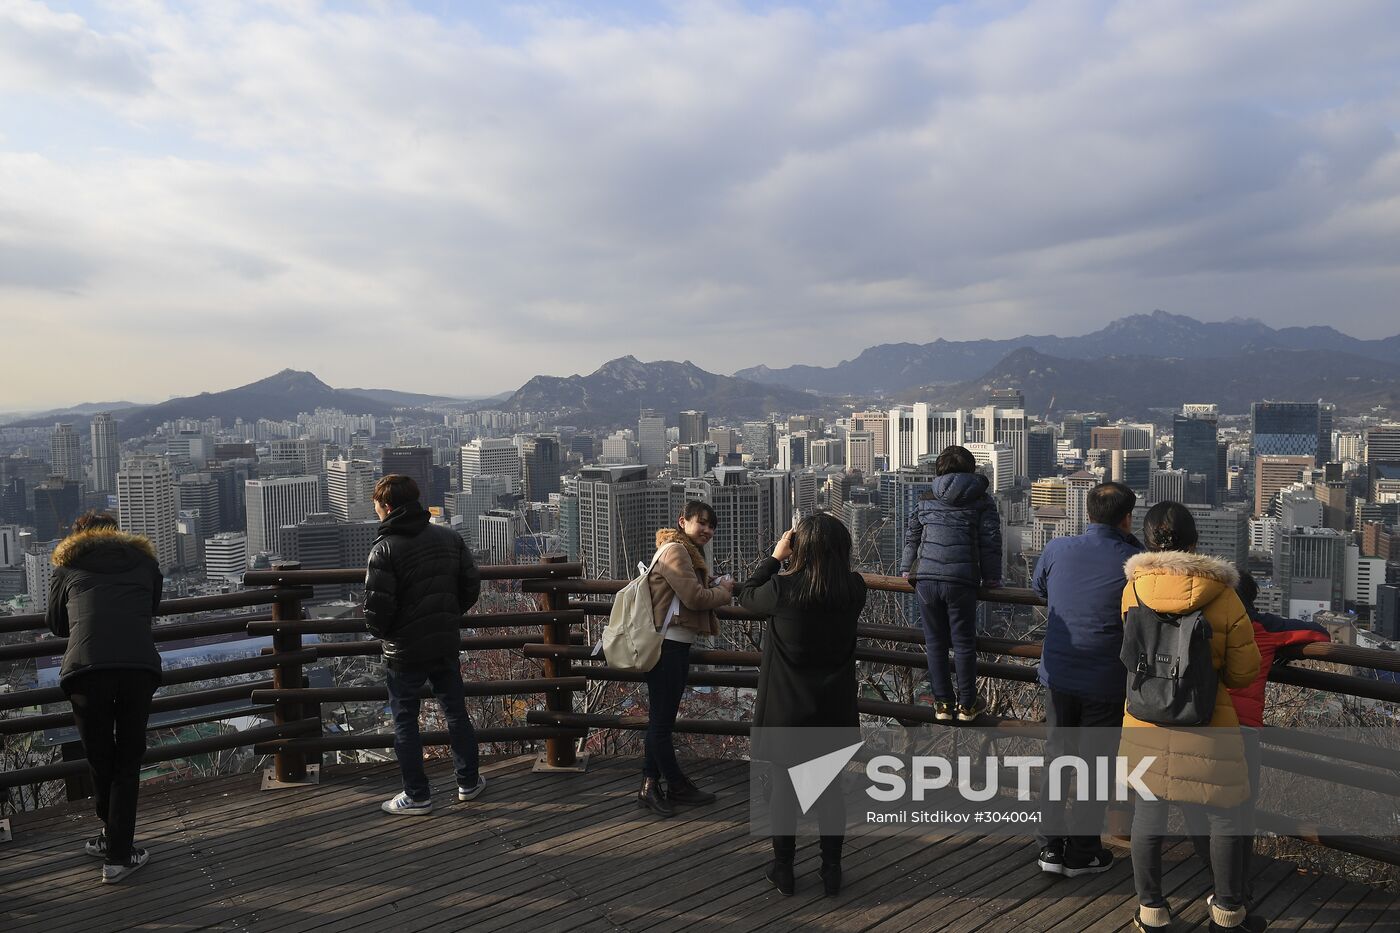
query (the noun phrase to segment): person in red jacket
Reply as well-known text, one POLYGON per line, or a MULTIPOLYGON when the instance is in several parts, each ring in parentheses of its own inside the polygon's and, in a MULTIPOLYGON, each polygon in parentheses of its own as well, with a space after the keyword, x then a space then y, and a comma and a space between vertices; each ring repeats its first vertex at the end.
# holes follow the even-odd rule
MULTIPOLYGON (((1254 604, 1258 594, 1258 584, 1246 571, 1241 570, 1236 590, 1251 619, 1261 660, 1258 676, 1246 687, 1229 689, 1241 727, 1251 791, 1249 799, 1241 806, 1241 824, 1248 833, 1254 833, 1256 801, 1259 790, 1260 764, 1260 729, 1264 726, 1265 687, 1271 668, 1278 658, 1279 649, 1331 640, 1324 626, 1310 621, 1296 620, 1258 611, 1254 604)), ((1245 866, 1245 901, 1247 906, 1253 903, 1251 862, 1254 848, 1252 844, 1244 848, 1245 866)), ((1200 845, 1196 842, 1197 853, 1209 852, 1200 845)))

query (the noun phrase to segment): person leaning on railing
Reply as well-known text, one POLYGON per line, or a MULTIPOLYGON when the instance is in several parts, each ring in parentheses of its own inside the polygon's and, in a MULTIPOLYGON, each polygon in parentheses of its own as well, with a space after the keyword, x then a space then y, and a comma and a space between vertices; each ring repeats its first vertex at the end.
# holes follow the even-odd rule
POLYGON ((702 548, 713 538, 718 516, 709 504, 695 500, 687 501, 675 526, 656 531, 656 550, 648 575, 648 590, 652 599, 654 625, 664 633, 661 655, 654 667, 645 674, 648 693, 648 725, 645 735, 644 774, 637 805, 666 818, 674 814, 674 804, 701 805, 715 802, 715 795, 698 788, 681 770, 674 748, 674 728, 688 676, 690 650, 699 635, 718 635, 718 624, 714 610, 731 602, 734 584, 730 576, 713 579, 702 548))
POLYGON ((72 533, 55 548, 52 559, 55 568, 48 592, 46 622, 55 636, 68 639, 60 670, 60 685, 70 701, 92 779, 96 814, 105 826, 101 834, 85 842, 85 853, 104 860, 100 878, 104 883, 118 883, 149 861, 148 850, 133 846, 140 782, 140 768, 146 748, 146 731, 151 699, 161 679, 161 662, 152 636, 152 622, 161 600, 163 580, 151 541, 144 537, 123 532, 110 514, 89 511, 74 521, 72 533))
MULTIPOLYGON (((816 727, 851 731, 847 744, 859 741, 858 690, 855 653, 858 622, 868 594, 863 576, 850 570, 852 542, 845 525, 825 512, 806 517, 780 540, 771 557, 763 561, 738 594, 742 608, 771 616, 763 646, 753 724, 761 737, 770 729, 791 730, 816 727), (791 566, 781 573, 781 561, 790 556, 791 566)), ((782 733, 771 749, 754 748, 755 758, 772 762, 773 790, 771 809, 773 859, 766 876, 786 896, 794 893, 795 830, 797 801, 788 768, 799 763, 782 754, 782 733)), ((839 894, 842 878, 841 862, 846 820, 845 806, 839 781, 831 783, 815 803, 820 834, 821 874, 826 896, 839 894)))

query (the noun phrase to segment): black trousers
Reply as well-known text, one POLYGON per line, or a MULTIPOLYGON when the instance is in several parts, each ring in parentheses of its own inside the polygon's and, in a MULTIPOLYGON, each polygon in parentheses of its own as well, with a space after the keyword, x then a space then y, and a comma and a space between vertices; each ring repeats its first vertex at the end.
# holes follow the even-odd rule
MULTIPOLYGON (((775 857, 784 861, 791 861, 795 854, 796 836, 786 834, 787 830, 795 827, 799 817, 799 802, 785 765, 774 763, 771 774, 772 792, 770 807, 770 820, 773 828, 772 845, 775 857)), ((816 812, 823 860, 829 862, 840 862, 847 822, 847 810, 839 778, 822 793, 811 809, 816 812)))
MULTIPOLYGON (((1093 800, 1099 795, 1093 758, 1103 756, 1116 757, 1124 709, 1123 700, 1105 702, 1047 689, 1046 704, 1047 736, 1045 751, 1046 766, 1042 771, 1041 795, 1042 819, 1036 838, 1042 848, 1055 839, 1066 839, 1066 854, 1076 859, 1091 857, 1099 852, 1101 845, 1101 829, 1108 802, 1093 800), (1066 801, 1050 801, 1050 762, 1063 755, 1079 756, 1089 760, 1089 800, 1074 800, 1074 826, 1079 829, 1097 828, 1091 833, 1070 834, 1067 829, 1066 801)), ((1110 770, 1110 783, 1115 772, 1110 770)))
POLYGON ((648 692, 648 727, 645 734, 644 777, 681 781, 684 776, 676 757, 673 738, 675 724, 687 681, 691 644, 665 639, 658 663, 645 675, 648 692))
POLYGON ((63 684, 63 688, 71 703, 77 728, 84 748, 94 789, 95 812, 105 825, 107 838, 107 863, 124 865, 130 856, 134 836, 142 759, 146 748, 147 719, 157 680, 150 672, 136 670, 102 670, 76 675, 63 684))

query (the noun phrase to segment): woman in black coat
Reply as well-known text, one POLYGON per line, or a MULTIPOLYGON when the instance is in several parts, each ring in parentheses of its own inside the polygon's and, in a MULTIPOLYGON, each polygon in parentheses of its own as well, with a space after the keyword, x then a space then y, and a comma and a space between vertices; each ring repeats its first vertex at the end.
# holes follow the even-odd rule
POLYGON ((152 696, 160 681, 161 665, 152 634, 152 620, 161 600, 163 579, 149 539, 122 532, 113 516, 92 511, 75 520, 72 533, 55 548, 52 559, 55 568, 48 592, 46 622, 55 636, 69 639, 60 670, 60 685, 70 701, 92 778, 96 812, 104 825, 104 832, 85 843, 86 853, 104 859, 102 882, 117 883, 148 861, 146 850, 133 847, 141 763, 144 755, 147 721, 152 696))
MULTIPOLYGON (((738 594, 741 607, 772 616, 764 641, 754 721, 760 730, 811 727, 850 729, 853 742, 858 740, 857 683, 855 657, 857 623, 867 597, 862 575, 850 571, 851 538, 844 524, 824 512, 804 518, 793 531, 787 533, 738 594), (781 560, 792 557, 788 570, 781 571, 781 560)), ((840 865, 846 818, 839 782, 834 782, 815 804, 821 833, 822 877, 827 895, 838 894, 841 881, 840 865)), ((773 762, 772 822, 776 830, 796 825, 797 800, 786 769, 794 763, 778 744, 753 750, 755 757, 773 762)), ((785 896, 794 892, 795 835, 773 835, 774 860, 766 875, 785 896)))

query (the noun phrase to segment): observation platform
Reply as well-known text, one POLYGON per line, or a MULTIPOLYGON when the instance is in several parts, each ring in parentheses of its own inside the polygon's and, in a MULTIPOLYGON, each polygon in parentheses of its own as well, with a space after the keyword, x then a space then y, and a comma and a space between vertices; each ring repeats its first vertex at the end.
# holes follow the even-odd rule
MULTIPOLYGON (((395 764, 330 766, 319 785, 262 792, 249 774, 143 788, 137 839, 153 853, 150 864, 119 886, 99 883, 99 863, 82 852, 82 842, 100 828, 87 800, 13 816, 14 841, 0 844, 0 930, 54 933, 128 930, 331 931, 528 931, 534 933, 613 931, 910 931, 1106 933, 1130 928, 1136 899, 1125 851, 1109 873, 1071 880, 1040 873, 1029 837, 946 835, 853 836, 847 839, 844 888, 838 898, 821 897, 816 839, 800 839, 797 896, 785 899, 763 878, 770 842, 748 834, 748 769, 744 760, 706 760, 690 766, 696 781, 721 795, 715 806, 683 809, 666 821, 637 809, 638 760, 595 756, 584 773, 533 773, 533 759, 511 758, 482 768, 491 783, 481 799, 457 804, 449 762, 430 762, 437 806, 429 817, 390 817, 377 807, 400 789, 395 764)), ((1291 862, 1258 859, 1259 910, 1277 931, 1392 931, 1400 929, 1400 902, 1392 895, 1325 875, 1300 873, 1291 862)), ((1183 842, 1166 852, 1165 886, 1181 931, 1205 929, 1209 873, 1183 842)))

